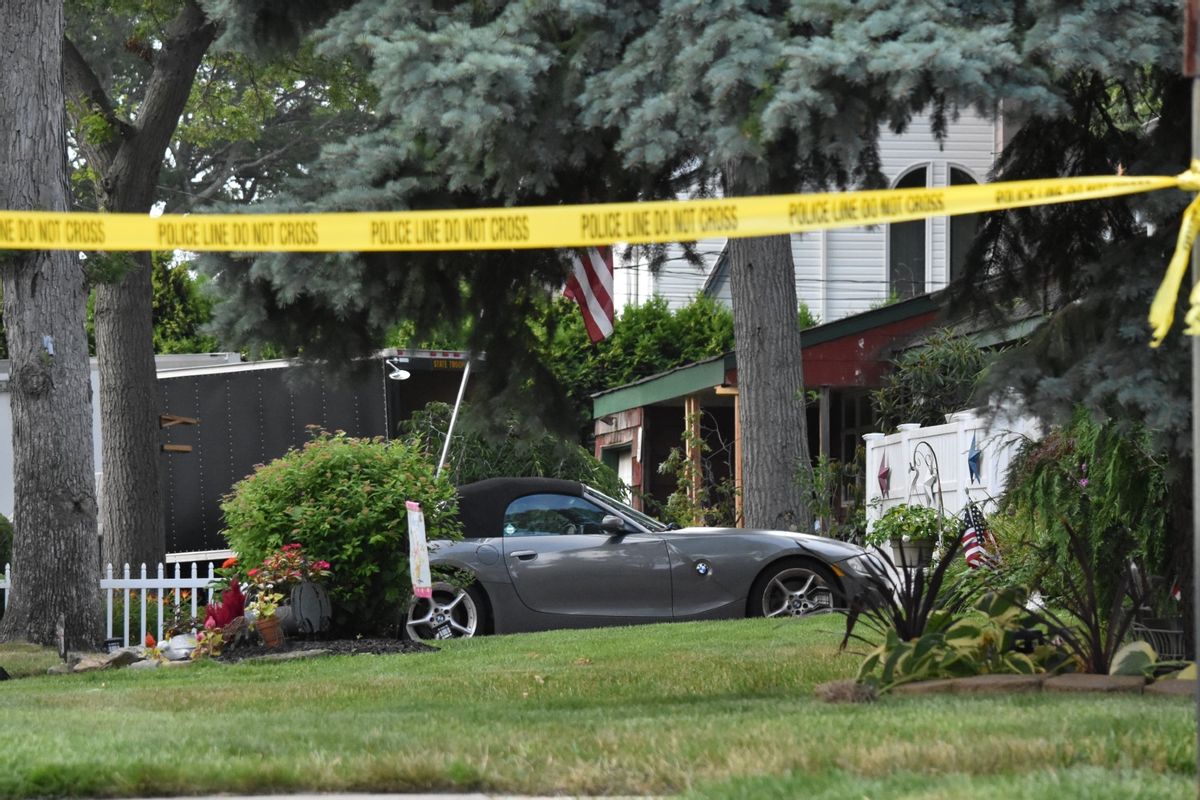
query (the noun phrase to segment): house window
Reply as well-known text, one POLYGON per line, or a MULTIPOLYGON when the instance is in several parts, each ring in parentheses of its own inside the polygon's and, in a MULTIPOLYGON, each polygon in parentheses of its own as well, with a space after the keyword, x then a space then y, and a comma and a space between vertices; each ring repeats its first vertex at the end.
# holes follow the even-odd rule
MULTIPOLYGON (((890 224, 889 229, 889 293, 904 300, 925 293, 927 220, 916 220, 907 222, 890 224)), ((895 189, 923 188, 927 186, 927 167, 920 167, 904 174, 895 184, 895 189)))
MULTIPOLYGON (((950 217, 949 224, 949 250, 948 281, 954 281, 962 276, 966 261, 966 257, 976 235, 981 218, 981 214, 964 214, 950 217)), ((977 182, 967 171, 951 166, 949 173, 949 184, 952 186, 977 184, 977 182)))

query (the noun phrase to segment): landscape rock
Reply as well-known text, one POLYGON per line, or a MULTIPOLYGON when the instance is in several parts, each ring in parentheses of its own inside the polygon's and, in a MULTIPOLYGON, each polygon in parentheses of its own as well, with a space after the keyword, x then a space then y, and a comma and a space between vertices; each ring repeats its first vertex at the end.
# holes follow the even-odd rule
POLYGON ((1012 693, 1035 691, 1041 691, 1046 675, 1036 675, 994 674, 992 675, 981 675, 955 679, 950 691, 961 694, 968 693, 989 693, 993 692, 1012 693))
POLYGON ((136 670, 148 670, 160 668, 161 662, 156 659, 147 659, 136 662, 129 665, 129 669, 136 670))
POLYGON ((917 695, 947 693, 951 691, 954 683, 954 679, 935 679, 902 684, 893 688, 891 692, 897 695, 917 695))
POLYGON ((1056 676, 1046 679, 1042 686, 1045 691, 1072 692, 1122 692, 1141 693, 1145 686, 1145 680, 1137 676, 1115 676, 1092 674, 1078 674, 1070 673, 1056 676))
POLYGON ((133 648, 124 648, 112 653, 90 654, 82 656, 70 671, 79 673, 124 667, 142 660, 140 652, 133 648))
POLYGON ((1144 692, 1151 695, 1195 698, 1197 680, 1164 679, 1155 682, 1145 687, 1144 692))
POLYGON ((0 681, 10 680, 10 676, 3 667, 0 667, 0 681))

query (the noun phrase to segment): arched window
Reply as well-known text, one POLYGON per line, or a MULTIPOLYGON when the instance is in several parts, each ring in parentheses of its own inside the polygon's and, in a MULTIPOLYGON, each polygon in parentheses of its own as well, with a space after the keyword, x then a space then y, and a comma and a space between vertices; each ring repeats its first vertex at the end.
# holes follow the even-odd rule
MULTIPOLYGON (((906 299, 925 293, 926 263, 926 236, 927 220, 915 220, 910 222, 894 223, 889 226, 889 294, 902 299, 906 299)), ((923 188, 927 186, 928 167, 921 167, 912 170, 902 176, 895 184, 895 189, 923 188)))
MULTIPOLYGON (((981 218, 979 214, 964 214, 950 217, 949 222, 949 249, 948 280, 953 281, 962 276, 966 261, 966 256, 976 235, 981 218)), ((977 184, 976 180, 966 171, 952 166, 949 171, 949 186, 977 184)))

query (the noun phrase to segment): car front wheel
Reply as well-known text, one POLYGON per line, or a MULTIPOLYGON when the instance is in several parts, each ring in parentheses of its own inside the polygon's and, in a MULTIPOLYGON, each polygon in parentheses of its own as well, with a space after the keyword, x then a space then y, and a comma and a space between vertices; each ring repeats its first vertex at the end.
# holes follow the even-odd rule
POLYGON ((830 611, 835 607, 835 598, 841 596, 837 581, 832 572, 822 565, 811 561, 788 561, 770 567, 755 581, 749 596, 747 614, 752 617, 798 617, 830 611))
POLYGON ((464 588, 445 583, 435 583, 433 587, 433 594, 431 599, 417 598, 409 609, 406 625, 406 633, 410 639, 430 640, 472 637, 484 633, 486 620, 486 605, 481 590, 474 585, 464 588))

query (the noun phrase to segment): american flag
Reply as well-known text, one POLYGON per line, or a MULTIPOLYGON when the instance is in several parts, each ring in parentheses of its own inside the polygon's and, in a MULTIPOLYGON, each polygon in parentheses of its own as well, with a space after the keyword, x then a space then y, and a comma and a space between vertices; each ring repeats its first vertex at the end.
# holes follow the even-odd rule
POLYGON ((578 303, 583 314, 586 329, 592 342, 601 341, 612 334, 614 314, 613 297, 613 255, 611 246, 572 251, 572 273, 568 280, 564 294, 578 303))
POLYGON ((973 569, 978 569, 982 567, 993 567, 995 563, 995 557, 987 550, 990 544, 994 550, 994 541, 987 529, 983 513, 975 503, 971 501, 963 511, 961 539, 964 557, 968 565, 973 569))

